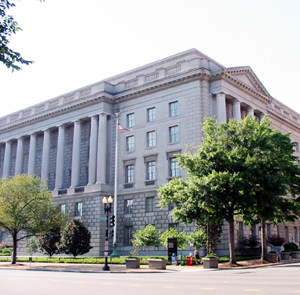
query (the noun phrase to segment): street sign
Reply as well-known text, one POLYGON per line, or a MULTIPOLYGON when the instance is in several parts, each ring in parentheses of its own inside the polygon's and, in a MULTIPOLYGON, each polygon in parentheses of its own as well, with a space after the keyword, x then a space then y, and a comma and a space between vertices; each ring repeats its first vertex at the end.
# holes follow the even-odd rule
POLYGON ((106 221, 106 218, 98 218, 99 221, 106 221))

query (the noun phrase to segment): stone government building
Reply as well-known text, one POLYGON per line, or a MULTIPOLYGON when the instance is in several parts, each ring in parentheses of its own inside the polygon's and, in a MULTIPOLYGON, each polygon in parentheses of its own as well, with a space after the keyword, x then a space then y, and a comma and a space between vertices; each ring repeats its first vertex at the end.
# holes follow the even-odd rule
MULTIPOLYGON (((158 202, 156 189, 174 177, 185 177, 185 172, 180 170, 174 154, 184 152, 186 145, 200 145, 202 133, 200 125, 204 118, 210 116, 216 117, 220 121, 227 121, 231 118, 239 120, 250 114, 259 120, 266 114, 272 121, 272 126, 284 133, 291 132, 291 141, 300 142, 300 115, 271 96, 249 66, 227 68, 195 49, 186 51, 62 95, 0 118, 0 177, 6 177, 24 173, 37 175, 47 182, 56 202, 60 204, 62 210, 69 211, 71 217, 82 218, 92 234, 92 249, 89 255, 99 256, 104 254, 105 223, 97 219, 104 216, 101 199, 114 193, 115 148, 116 137, 118 141, 118 154, 117 244, 119 254, 129 254, 132 231, 153 223, 160 231, 172 227, 187 231, 194 230, 194 225, 185 226, 172 220, 168 213, 173 207, 161 209, 156 206, 158 202), (116 131, 116 113, 122 126, 133 130, 129 131, 116 131)), ((279 234, 288 240, 299 243, 300 222, 276 225, 268 224, 267 229, 268 234, 279 234)), ((240 237, 252 234, 259 235, 259 225, 247 226, 240 221, 236 221, 236 242, 240 237)), ((228 254, 227 238, 228 238, 226 223, 218 249, 219 254, 228 254)), ((11 239, 8 234, 0 230, 0 241, 11 239)), ((24 242, 19 243, 19 254, 24 250, 24 242)), ((165 247, 158 247, 156 251, 166 254, 165 247)), ((298 144, 294 153, 299 156, 298 144)), ((186 248, 186 252, 190 252, 191 248, 186 248)))

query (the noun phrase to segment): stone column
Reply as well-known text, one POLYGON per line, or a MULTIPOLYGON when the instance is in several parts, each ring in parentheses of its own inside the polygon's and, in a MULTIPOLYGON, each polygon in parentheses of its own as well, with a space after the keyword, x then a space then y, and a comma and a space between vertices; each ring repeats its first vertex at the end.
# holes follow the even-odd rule
POLYGON ((30 137, 29 153, 28 166, 28 175, 34 175, 35 173, 36 155, 36 134, 31 134, 30 137))
POLYGON ((98 140, 97 161, 97 184, 105 184, 106 182, 106 156, 107 136, 107 114, 103 113, 102 112, 99 116, 99 125, 98 140))
POLYGON ((73 144, 72 155, 72 161, 71 180, 71 188, 74 188, 79 185, 80 177, 80 161, 81 141, 81 121, 79 120, 74 122, 73 144))
POLYGON ((233 103, 233 117, 236 121, 240 121, 241 119, 241 106, 240 101, 236 100, 233 103))
POLYGON ((252 119, 253 117, 254 119, 254 109, 253 108, 249 106, 247 109, 247 115, 250 115, 252 119))
POLYGON ((92 116, 91 119, 91 128, 90 137, 89 156, 89 162, 88 181, 88 185, 92 185, 95 184, 96 180, 96 176, 97 158, 97 143, 98 125, 98 116, 92 116))
POLYGON ((61 125, 58 130, 58 140, 57 149, 56 166, 55 185, 55 190, 61 189, 63 185, 64 167, 64 160, 65 140, 65 126, 61 125))
POLYGON ((49 172, 50 154, 50 130, 44 130, 43 146, 42 155, 41 175, 41 180, 47 180, 49 177, 49 172))
POLYGON ((8 177, 10 176, 11 166, 11 159, 12 145, 11 141, 7 141, 5 145, 4 161, 3 170, 3 177, 8 177))
POLYGON ((23 173, 23 156, 24 152, 23 145, 23 138, 21 137, 22 138, 18 138, 17 147, 16 157, 15 170, 15 175, 19 175, 23 173))
POLYGON ((225 93, 221 92, 217 94, 217 119, 219 123, 224 122, 226 123, 227 122, 226 115, 226 104, 225 93))

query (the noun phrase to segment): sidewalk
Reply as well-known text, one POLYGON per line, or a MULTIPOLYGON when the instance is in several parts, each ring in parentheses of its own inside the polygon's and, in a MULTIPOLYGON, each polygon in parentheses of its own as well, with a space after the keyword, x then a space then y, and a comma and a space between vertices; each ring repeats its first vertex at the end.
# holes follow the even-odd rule
MULTIPOLYGON (((127 269, 125 265, 113 264, 109 264, 110 271, 103 271, 103 264, 78 264, 56 263, 17 263, 15 266, 8 262, 0 262, 0 270, 3 269, 7 270, 9 269, 16 270, 39 271, 48 271, 71 272, 94 273, 148 273, 171 272, 175 272, 188 270, 189 271, 193 270, 197 271, 199 270, 203 270, 203 265, 183 266, 179 266, 167 265, 166 270, 149 269, 148 265, 141 265, 139 269, 127 269)), ((218 269, 209 269, 208 271, 214 270, 239 269, 251 268, 282 265, 283 264, 300 263, 300 260, 292 260, 288 261, 282 261, 278 263, 274 263, 258 265, 249 265, 249 261, 244 261, 238 262, 241 266, 233 268, 228 267, 228 263, 220 263, 218 269)))

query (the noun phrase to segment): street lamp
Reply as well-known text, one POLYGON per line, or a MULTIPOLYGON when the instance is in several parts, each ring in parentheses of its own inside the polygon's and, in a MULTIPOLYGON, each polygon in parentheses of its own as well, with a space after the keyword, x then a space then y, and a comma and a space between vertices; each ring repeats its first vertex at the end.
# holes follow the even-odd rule
MULTIPOLYGON (((113 199, 110 195, 109 198, 105 197, 102 200, 103 205, 104 203, 104 212, 106 215, 106 227, 105 246, 104 251, 105 261, 105 265, 103 268, 103 270, 108 271, 110 270, 110 267, 108 265, 108 252, 109 244, 108 235, 109 217, 111 210, 111 204, 113 203, 113 199)), ((114 217, 114 216, 115 215, 111 216, 114 217)))

